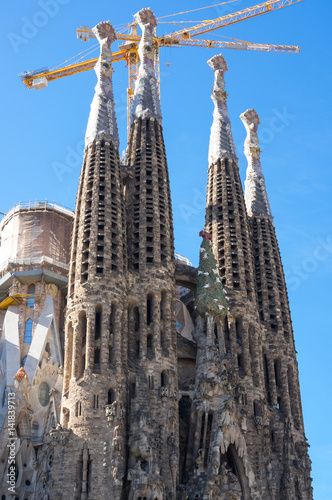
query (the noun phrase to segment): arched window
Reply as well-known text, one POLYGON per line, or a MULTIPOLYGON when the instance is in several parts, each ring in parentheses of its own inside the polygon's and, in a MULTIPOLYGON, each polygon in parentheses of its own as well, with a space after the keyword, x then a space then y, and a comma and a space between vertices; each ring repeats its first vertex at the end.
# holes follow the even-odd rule
POLYGON ((25 324, 25 331, 24 338, 24 342, 30 345, 32 340, 32 333, 33 323, 32 319, 28 319, 25 324))
POLYGON ((34 284, 30 284, 28 287, 28 297, 27 304, 28 306, 33 308, 34 307, 35 299, 35 286, 34 284))
POLYGON ((50 400, 50 389, 49 385, 45 382, 42 382, 39 387, 38 392, 38 396, 40 404, 44 407, 48 405, 50 400))
POLYGON ((111 388, 108 392, 108 404, 112 404, 115 400, 115 391, 112 389, 111 388))
POLYGON ((161 377, 161 387, 166 387, 168 384, 168 378, 166 370, 164 370, 163 372, 162 370, 161 377))

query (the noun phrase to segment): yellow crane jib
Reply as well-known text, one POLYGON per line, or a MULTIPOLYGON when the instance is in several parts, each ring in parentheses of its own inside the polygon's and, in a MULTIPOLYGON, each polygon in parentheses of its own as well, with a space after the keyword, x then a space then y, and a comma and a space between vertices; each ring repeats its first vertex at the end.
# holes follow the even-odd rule
MULTIPOLYGON (((194 26, 157 37, 156 27, 153 34, 154 64, 158 91, 160 95, 160 75, 159 52, 160 47, 183 46, 259 51, 297 53, 301 50, 298 46, 267 44, 262 44, 239 40, 229 41, 200 39, 195 37, 237 23, 301 2, 303 0, 270 0, 260 4, 214 19, 204 21, 194 26)), ((138 22, 132 22, 127 27, 132 33, 116 33, 117 40, 127 42, 120 46, 118 51, 112 54, 112 62, 125 60, 129 75, 129 82, 127 94, 128 116, 128 128, 129 124, 130 108, 132 104, 132 97, 138 73, 139 62, 138 47, 141 37, 137 32, 138 22)), ((35 71, 22 73, 20 77, 27 87, 37 89, 45 88, 50 81, 92 69, 99 58, 93 58, 88 60, 75 63, 52 70, 45 68, 35 71)), ((77 38, 83 41, 88 41, 95 36, 88 26, 84 25, 77 29, 77 38)))

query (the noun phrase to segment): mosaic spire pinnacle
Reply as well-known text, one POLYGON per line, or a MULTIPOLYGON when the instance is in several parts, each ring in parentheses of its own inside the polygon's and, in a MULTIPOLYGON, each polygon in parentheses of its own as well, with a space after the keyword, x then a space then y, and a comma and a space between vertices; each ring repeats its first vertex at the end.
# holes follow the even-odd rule
POLYGON ((157 21, 155 16, 150 8, 145 8, 140 11, 134 16, 142 30, 142 35, 138 50, 141 63, 139 69, 138 76, 136 81, 131 114, 131 121, 141 118, 156 118, 160 124, 162 120, 160 102, 154 65, 153 30, 157 25, 157 21))
POLYGON ((115 113, 115 106, 113 93, 112 76, 113 72, 111 44, 116 40, 116 35, 114 29, 108 21, 97 24, 92 30, 100 44, 100 56, 94 68, 98 78, 97 84, 95 88, 95 94, 91 105, 90 112, 85 139, 85 145, 87 146, 95 139, 104 138, 112 141, 114 145, 118 147, 119 143, 118 131, 115 113))
POLYGON ((247 211, 249 216, 255 215, 256 216, 264 215, 272 218, 270 206, 267 194, 264 176, 262 172, 260 157, 261 151, 258 144, 257 130, 260 123, 259 116, 253 108, 241 113, 240 117, 247 131, 247 136, 244 145, 244 152, 248 162, 245 184, 245 200, 247 211))
POLYGON ((225 90, 225 84, 224 77, 225 73, 228 69, 226 61, 221 53, 210 59, 208 63, 211 68, 214 72, 214 81, 211 98, 215 107, 213 113, 213 123, 211 127, 210 143, 209 148, 209 165, 215 164, 218 159, 228 158, 236 159, 236 152, 233 139, 230 120, 228 115, 227 102, 227 93, 225 90))

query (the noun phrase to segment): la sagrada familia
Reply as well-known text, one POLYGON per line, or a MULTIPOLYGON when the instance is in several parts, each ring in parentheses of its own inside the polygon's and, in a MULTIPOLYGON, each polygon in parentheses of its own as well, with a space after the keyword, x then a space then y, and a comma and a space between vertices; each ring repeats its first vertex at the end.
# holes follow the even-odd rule
POLYGON ((244 150, 249 164, 243 193, 228 112, 224 78, 227 66, 221 53, 207 61, 214 74, 212 93, 214 108, 210 142, 206 211, 198 269, 174 253, 171 196, 153 54, 153 31, 157 20, 150 9, 143 9, 135 16, 142 30, 139 53, 141 61, 132 104, 130 137, 125 156, 119 161, 119 143, 112 84, 112 44, 117 36, 109 22, 100 23, 93 29, 102 49, 95 69, 98 77, 87 128, 85 151, 74 214, 52 203, 19 204, 1 220, 0 275, 0 402, 0 500, 72 500, 195 500, 312 500, 308 445, 305 437, 295 348, 285 280, 262 169, 257 134, 259 117, 253 108, 240 115, 247 132, 244 150))

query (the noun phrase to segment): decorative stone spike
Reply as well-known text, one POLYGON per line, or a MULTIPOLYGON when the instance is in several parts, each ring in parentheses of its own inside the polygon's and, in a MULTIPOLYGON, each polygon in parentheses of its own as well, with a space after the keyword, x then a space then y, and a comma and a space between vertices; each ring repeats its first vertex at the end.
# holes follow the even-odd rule
POLYGON ((208 63, 211 68, 214 72, 214 81, 211 98, 215 106, 213 114, 213 123, 211 129, 209 152, 209 165, 216 163, 217 160, 226 158, 231 159, 237 159, 231 128, 230 120, 228 115, 227 102, 227 93, 225 90, 225 84, 224 77, 225 73, 228 69, 226 61, 221 53, 210 59, 208 63))
POLYGON ((108 21, 97 24, 92 30, 100 44, 100 56, 94 68, 98 78, 98 82, 95 88, 95 94, 91 106, 85 139, 85 145, 87 146, 95 139, 106 139, 112 141, 117 148, 119 144, 118 130, 115 113, 115 107, 112 80, 113 69, 112 64, 112 56, 111 45, 116 39, 116 35, 114 29, 108 21))
POLYGON ((253 215, 258 216, 262 215, 267 216, 272 219, 271 211, 266 189, 264 177, 262 171, 260 157, 261 151, 258 144, 257 128, 260 123, 259 117, 254 108, 252 108, 241 114, 240 117, 247 131, 247 136, 244 145, 244 152, 248 162, 245 184, 245 199, 247 210, 249 216, 253 215))
POLYGON ((139 69, 138 77, 135 84, 135 88, 131 116, 131 121, 141 118, 156 118, 161 125, 162 119, 160 101, 158 91, 154 65, 153 30, 157 25, 157 21, 151 9, 146 7, 140 11, 134 16, 142 30, 142 35, 138 50, 141 63, 139 69))
POLYGON ((216 320, 221 320, 226 316, 227 310, 227 303, 221 280, 218 273, 218 266, 212 250, 212 246, 210 238, 204 231, 199 234, 204 237, 200 249, 200 260, 197 272, 197 284, 195 300, 196 310, 203 317, 207 316, 212 317, 216 320))

